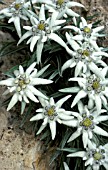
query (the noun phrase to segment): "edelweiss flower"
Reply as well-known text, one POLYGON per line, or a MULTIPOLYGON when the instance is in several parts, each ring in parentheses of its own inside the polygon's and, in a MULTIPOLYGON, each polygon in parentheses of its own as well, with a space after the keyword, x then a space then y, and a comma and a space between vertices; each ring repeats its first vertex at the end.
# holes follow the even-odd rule
POLYGON ((38 72, 37 73, 37 69, 34 69, 34 68, 36 64, 35 62, 27 68, 25 72, 24 71, 23 67, 20 64, 19 69, 20 70, 15 70, 14 73, 15 77, 11 78, 9 78, 6 80, 4 80, 0 81, 0 85, 6 85, 8 88, 9 89, 3 94, 14 93, 12 98, 8 106, 7 111, 9 111, 18 101, 19 100, 20 102, 24 101, 25 103, 29 103, 29 102, 28 98, 35 102, 39 102, 35 95, 47 99, 47 97, 33 86, 38 85, 48 84, 52 83, 52 81, 47 79, 39 78, 43 73, 49 66, 50 65, 48 65, 42 69, 38 72))
POLYGON ((13 22, 16 30, 19 37, 21 37, 21 32, 20 19, 27 20, 28 20, 28 19, 25 13, 24 8, 25 10, 28 6, 25 2, 25 0, 16 0, 16 1, 12 3, 9 7, 4 9, 0 11, 0 14, 2 14, 6 17, 11 18, 8 20, 8 24, 9 23, 13 22))
POLYGON ((41 126, 38 132, 36 133, 39 134, 40 134, 45 127, 46 127, 48 123, 49 124, 51 132, 52 138, 52 140, 54 140, 56 133, 56 122, 60 123, 61 125, 63 119, 64 120, 68 120, 73 119, 73 116, 70 116, 71 112, 72 111, 66 111, 65 109, 61 108, 61 107, 65 101, 68 101, 66 100, 72 96, 70 95, 67 96, 61 99, 56 103, 55 103, 53 98, 51 97, 49 100, 49 101, 39 97, 39 100, 43 108, 40 108, 36 110, 36 112, 40 112, 35 116, 34 116, 29 120, 32 121, 36 121, 42 119, 44 119, 44 121, 41 126))
POLYGON ((73 113, 71 114, 77 118, 77 119, 73 120, 75 119, 67 121, 63 121, 63 125, 64 124, 68 126, 74 126, 74 128, 76 124, 77 129, 78 130, 74 132, 70 137, 68 141, 69 142, 73 141, 75 139, 82 134, 82 139, 84 147, 85 149, 87 146, 89 138, 90 139, 92 139, 93 135, 93 133, 95 133, 99 135, 106 136, 108 137, 108 133, 98 126, 96 125, 98 124, 103 121, 104 121, 108 120, 108 116, 101 116, 100 114, 108 111, 104 110, 101 110, 98 114, 96 108, 94 108, 90 110, 88 110, 87 106, 84 106, 81 101, 80 103, 79 101, 78 106, 79 113, 73 113))
POLYGON ((53 13, 51 18, 48 18, 46 21, 45 17, 44 4, 42 4, 41 7, 39 17, 39 21, 37 18, 33 17, 31 17, 31 21, 33 26, 24 26, 23 28, 27 30, 28 30, 21 38, 18 43, 19 44, 25 39, 29 37, 30 37, 28 41, 27 42, 28 45, 30 42, 30 51, 33 52, 34 47, 36 44, 37 42, 37 63, 41 62, 41 55, 44 44, 44 42, 46 42, 48 38, 53 40, 60 44, 62 46, 66 48, 67 47, 65 43, 58 35, 54 33, 54 31, 59 29, 60 28, 59 24, 61 24, 65 22, 65 20, 56 20, 56 15, 57 14, 53 13))
MULTIPOLYGON (((87 76, 85 75, 82 76, 84 77, 78 77, 70 78, 69 81, 77 81, 80 87, 80 91, 77 86, 76 89, 78 93, 75 97, 72 103, 71 107, 74 107, 80 99, 81 99, 87 96, 88 95, 90 102, 91 100, 90 104, 91 106, 91 103, 95 102, 96 106, 98 112, 100 112, 102 105, 102 104, 106 106, 107 106, 107 99, 105 98, 108 98, 108 88, 107 83, 108 85, 108 79, 105 79, 105 77, 107 73, 108 67, 106 67, 102 69, 101 72, 103 76, 103 78, 100 78, 95 75, 95 74, 87 76)), ((59 90, 61 92, 69 92, 69 90, 71 94, 72 87, 68 88, 59 90)), ((89 106, 90 108, 92 107, 90 106, 89 106)), ((73 88, 75 88, 74 86, 73 88)))
POLYGON ((101 60, 102 56, 102 55, 108 57, 108 54, 104 52, 101 51, 101 50, 97 52, 91 45, 86 42, 78 44, 75 40, 74 41, 68 33, 66 33, 66 37, 69 44, 70 44, 74 51, 71 50, 67 48, 68 49, 66 49, 68 53, 72 56, 72 58, 66 61, 63 66, 62 65, 61 72, 62 72, 66 69, 70 67, 70 68, 75 67, 75 77, 76 77, 83 72, 84 73, 85 73, 89 70, 90 70, 99 76, 101 75, 101 71, 99 71, 99 67, 98 69, 97 64, 100 64, 104 66, 104 67, 108 65, 107 64, 101 60))
POLYGON ((88 166, 86 170, 92 169, 90 168, 92 165, 93 170, 99 170, 101 165, 104 166, 105 169, 108 170, 108 144, 103 145, 105 146, 100 145, 99 147, 96 147, 96 144, 90 141, 88 143, 88 148, 86 148, 86 151, 81 151, 67 155, 67 157, 80 157, 84 160, 86 160, 85 165, 86 166, 88 166))
POLYGON ((50 0, 52 1, 52 5, 50 2, 48 5, 48 2, 45 6, 49 9, 50 12, 57 12, 58 13, 57 17, 58 19, 64 16, 65 17, 67 17, 67 15, 74 17, 78 17, 80 15, 78 14, 71 9, 71 8, 76 6, 79 7, 84 7, 81 3, 75 2, 70 2, 70 0, 50 0))
POLYGON ((38 3, 45 3, 45 7, 50 11, 48 12, 55 12, 59 15, 57 15, 57 19, 59 19, 64 16, 65 17, 67 17, 67 15, 77 17, 80 15, 78 14, 71 9, 71 8, 76 6, 79 7, 85 7, 80 3, 72 1, 74 2, 70 2, 70 0, 46 0, 48 1, 44 0, 32 0, 32 1, 33 4, 38 3))
POLYGON ((97 50, 99 50, 99 48, 96 42, 97 37, 101 37, 102 35, 98 33, 98 32, 103 30, 104 28, 104 26, 100 26, 95 28, 92 28, 93 24, 87 24, 87 22, 82 16, 81 19, 80 28, 79 28, 75 26, 66 26, 63 28, 67 29, 71 29, 78 33, 78 35, 72 36, 72 39, 75 40, 79 41, 83 41, 83 40, 91 44, 91 46, 92 46, 97 50))

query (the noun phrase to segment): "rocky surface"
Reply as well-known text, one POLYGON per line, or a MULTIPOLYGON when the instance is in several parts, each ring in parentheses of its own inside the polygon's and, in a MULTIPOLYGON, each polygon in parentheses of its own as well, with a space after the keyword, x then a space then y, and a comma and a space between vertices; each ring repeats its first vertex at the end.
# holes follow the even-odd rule
MULTIPOLYGON (((7 112, 5 108, 1 107, 3 108, 0 108, 0 170, 51 170, 58 169, 53 164, 50 168, 49 163, 49 161, 52 154, 52 149, 50 149, 46 150, 43 142, 39 140, 39 138, 35 139, 33 134, 30 133, 30 134, 19 128, 20 122, 21 124, 21 119, 19 115, 18 110, 14 108, 11 112, 7 112)), ((82 0, 78 1, 79 0, 76 1, 80 2, 86 6, 85 10, 82 10, 82 14, 87 16, 99 13, 99 15, 94 19, 96 20, 101 19, 102 21, 101 25, 102 24, 104 24, 106 28, 106 33, 108 33, 108 1, 106 0, 82 0)), ((16 65, 16 60, 18 65, 22 60, 22 54, 15 54, 16 56, 12 55, 13 56, 4 56, 6 57, 0 59, 0 79, 2 79, 5 77, 2 73, 6 71, 15 65, 16 65), (17 56, 21 59, 17 61, 17 56)), ((9 41, 13 39, 12 38, 8 33, 4 33, 0 30, 0 46, 1 48, 3 42, 9 41)), ((4 97, 1 96, 5 88, 4 87, 0 87, 0 101, 4 101, 3 100, 4 97)), ((5 6, 9 5, 10 2, 14 2, 11 0, 5 0, 3 1, 7 4, 5 5, 0 5, 0 8, 4 8, 5 6)), ((106 48, 108 45, 108 37, 106 37, 102 43, 106 48)))

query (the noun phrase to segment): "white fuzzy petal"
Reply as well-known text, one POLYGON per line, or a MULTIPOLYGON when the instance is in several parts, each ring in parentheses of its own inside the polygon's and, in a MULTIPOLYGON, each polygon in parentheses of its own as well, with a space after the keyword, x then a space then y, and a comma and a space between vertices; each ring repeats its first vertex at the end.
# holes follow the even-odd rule
POLYGON ((21 75, 24 74, 24 70, 22 66, 20 64, 19 69, 19 71, 21 75))
POLYGON ((66 121, 64 121, 62 119, 62 124, 72 127, 77 127, 78 123, 78 121, 74 119, 66 121))
POLYGON ((100 114, 102 104, 101 99, 99 95, 95 94, 95 101, 98 114, 99 112, 100 114))
POLYGON ((32 38, 30 46, 30 51, 33 52, 34 46, 35 46, 37 42, 40 37, 39 36, 36 36, 32 37, 32 38))
POLYGON ((67 164, 65 163, 67 162, 63 162, 64 166, 64 170, 69 170, 69 168, 67 164))
POLYGON ((49 84, 53 82, 52 80, 49 80, 41 78, 33 78, 31 82, 32 85, 40 85, 49 84))
POLYGON ((84 62, 79 61, 76 66, 75 71, 75 77, 76 77, 80 74, 84 64, 82 63, 84 62))
POLYGON ((49 63, 48 65, 47 65, 37 72, 36 77, 38 77, 42 75, 47 69, 50 65, 49 63))
POLYGON ((18 35, 21 39, 21 33, 20 20, 19 16, 15 16, 14 20, 14 24, 18 35))
POLYGON ((108 133, 104 130, 101 128, 97 126, 95 126, 94 130, 93 128, 94 133, 95 133, 99 135, 106 136, 108 137, 108 133))
POLYGON ((74 7, 75 6, 80 7, 84 7, 81 3, 75 2, 68 2, 67 5, 69 7, 74 7))
POLYGON ((104 29, 104 26, 100 26, 93 29, 93 34, 98 32, 104 29))
POLYGON ((36 62, 33 63, 27 68, 26 73, 28 75, 33 71, 35 66, 36 66, 36 62))
POLYGON ((52 140, 54 140, 56 133, 56 122, 54 121, 50 121, 49 125, 50 127, 51 132, 52 140))
POLYGON ((103 76, 100 70, 97 66, 95 66, 97 65, 92 62, 90 62, 88 66, 90 70, 94 73, 99 77, 103 79, 103 76))
POLYGON ((72 141, 81 135, 81 130, 79 131, 75 131, 70 137, 67 142, 71 142, 72 141))
POLYGON ((66 61, 63 65, 61 69, 61 75, 65 69, 69 68, 73 61, 73 59, 69 59, 71 60, 66 61))
POLYGON ((67 157, 82 157, 83 158, 85 156, 86 152, 84 151, 80 151, 78 152, 72 153, 67 155, 67 157))
POLYGON ((45 15, 44 4, 42 4, 40 10, 39 17, 39 21, 43 21, 41 20, 45 21, 45 15))
POLYGON ((38 134, 36 135, 40 134, 47 125, 48 124, 43 125, 43 123, 40 128, 36 134, 38 134))
POLYGON ((70 16, 75 17, 79 17, 79 14, 78 14, 70 9, 67 9, 66 13, 70 16))
POLYGON ((18 94, 16 92, 11 99, 11 100, 8 106, 7 111, 9 111, 18 101, 18 94))
POLYGON ((49 36, 49 38, 53 40, 65 48, 67 47, 66 43, 56 34, 55 33, 51 33, 49 36))
POLYGON ((37 53, 37 62, 38 64, 41 63, 41 57, 44 44, 43 42, 38 41, 37 46, 36 55, 37 53))
POLYGON ((36 121, 44 118, 43 114, 40 113, 36 115, 31 118, 30 121, 36 121))
POLYGON ((93 161, 93 157, 89 158, 85 163, 85 166, 88 166, 90 164, 91 165, 93 161))
POLYGON ((88 139, 88 132, 87 131, 83 131, 82 139, 84 147, 85 149, 87 147, 88 139))
POLYGON ((63 103, 69 99, 72 95, 69 95, 59 100, 56 104, 56 105, 59 109, 63 104, 63 103))
POLYGON ((10 79, 0 81, 0 85, 13 86, 14 80, 14 78, 8 78, 10 79))
POLYGON ((81 114, 83 114, 84 110, 84 106, 82 102, 80 100, 78 103, 78 109, 81 114))
POLYGON ((34 87, 32 86, 28 86, 29 91, 30 91, 35 95, 41 97, 45 99, 48 99, 46 96, 34 87))
POLYGON ((21 40, 19 40, 17 45, 18 45, 25 39, 32 35, 32 31, 28 31, 19 39, 21 40))
POLYGON ((80 91, 79 91, 77 95, 75 97, 72 103, 71 108, 75 106, 77 104, 79 100, 85 97, 86 97, 87 93, 83 90, 82 90, 80 91))
POLYGON ((25 93, 27 96, 29 98, 33 101, 37 103, 38 102, 39 102, 32 92, 30 90, 26 90, 25 93))

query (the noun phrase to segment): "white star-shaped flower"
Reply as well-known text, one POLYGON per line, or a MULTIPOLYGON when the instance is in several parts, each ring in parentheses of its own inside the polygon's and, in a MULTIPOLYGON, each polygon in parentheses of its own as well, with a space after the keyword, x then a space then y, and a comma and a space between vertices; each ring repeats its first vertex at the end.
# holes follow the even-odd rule
POLYGON ((94 74, 87 76, 89 75, 83 75, 83 77, 78 77, 70 78, 69 81, 77 81, 79 85, 79 87, 71 87, 64 89, 58 90, 61 92, 68 92, 72 93, 75 91, 71 89, 75 89, 76 91, 74 92, 78 92, 73 101, 71 107, 74 107, 80 99, 85 98, 87 95, 89 99, 89 107, 90 109, 95 101, 96 107, 98 112, 100 112, 102 105, 107 106, 107 99, 105 98, 108 98, 108 78, 105 78, 106 75, 108 70, 108 67, 106 67, 101 70, 101 74, 103 75, 103 78, 100 78, 98 77, 94 74), (80 91, 79 89, 80 86, 80 91))
POLYGON ((75 139, 82 134, 82 139, 84 148, 86 148, 88 143, 88 140, 93 138, 93 134, 95 133, 99 135, 106 136, 108 137, 108 133, 97 125, 100 123, 100 122, 108 120, 108 116, 104 115, 99 115, 102 113, 107 112, 107 111, 103 109, 98 113, 97 112, 96 107, 92 109, 89 110, 86 105, 85 107, 81 101, 80 103, 79 101, 78 106, 79 113, 73 113, 71 114, 77 118, 78 119, 74 119, 69 121, 63 121, 63 125, 64 124, 68 126, 77 127, 77 129, 70 137, 68 141, 69 142, 73 141, 75 139))
POLYGON ((63 17, 63 16, 66 17, 67 17, 68 15, 73 17, 77 17, 80 15, 78 14, 71 9, 71 8, 76 6, 77 7, 81 7, 85 8, 84 7, 81 3, 75 2, 74 1, 72 2, 69 0, 46 0, 48 1, 44 0, 32 0, 32 2, 33 4, 38 3, 45 3, 45 7, 50 11, 48 12, 55 12, 59 15, 57 15, 57 19, 59 19, 63 17))
POLYGON ((74 36, 72 34, 72 39, 74 40, 81 41, 85 41, 91 44, 91 46, 93 46, 96 50, 100 50, 96 42, 97 38, 97 37, 106 36, 99 33, 99 32, 103 30, 104 28, 104 26, 99 26, 95 28, 91 28, 93 27, 93 24, 87 24, 87 21, 82 17, 81 16, 80 28, 79 28, 76 26, 71 25, 73 26, 65 26, 64 29, 71 29, 75 31, 75 32, 79 34, 74 36))
POLYGON ((4 80, 0 81, 0 85, 6 85, 8 89, 4 94, 12 93, 13 95, 7 109, 8 112, 19 100, 20 102, 24 101, 25 103, 29 103, 29 102, 28 98, 33 101, 35 102, 39 102, 37 98, 34 96, 39 96, 43 98, 47 99, 47 98, 44 94, 34 87, 36 85, 41 85, 53 83, 51 82, 53 81, 42 78, 39 77, 43 74, 43 72, 50 66, 48 65, 46 66, 39 71, 38 72, 36 68, 35 70, 36 63, 35 62, 29 66, 26 70, 25 72, 23 68, 20 64, 19 69, 14 71, 14 76, 13 78, 9 78, 6 80, 4 80))
POLYGON ((27 31, 21 38, 18 43, 19 44, 25 39, 29 37, 30 37, 27 42, 27 44, 30 44, 30 51, 33 52, 35 46, 37 43, 37 52, 36 50, 37 56, 36 54, 37 58, 37 63, 40 63, 41 61, 41 56, 44 44, 48 39, 54 40, 55 41, 65 48, 67 47, 66 43, 56 34, 53 32, 55 31, 59 29, 60 29, 61 26, 58 26, 66 21, 64 20, 56 20, 56 13, 53 13, 51 17, 52 18, 49 18, 45 19, 45 13, 44 4, 42 4, 40 10, 39 17, 38 19, 34 17, 31 17, 31 22, 33 26, 24 26, 23 28, 27 30, 27 31))
POLYGON ((25 2, 25 0, 16 0, 16 1, 12 3, 9 7, 4 9, 0 11, 0 14, 4 15, 6 17, 11 19, 8 20, 8 24, 9 23, 13 22, 16 30, 19 37, 21 37, 21 26, 20 24, 21 20, 20 22, 21 18, 23 20, 28 20, 27 14, 27 10, 28 6, 25 2))
POLYGON ((99 170, 100 168, 100 166, 104 166, 105 169, 108 170, 108 144, 103 145, 105 146, 99 145, 101 146, 97 147, 96 144, 90 141, 88 143, 88 148, 86 148, 86 151, 80 151, 67 155, 67 157, 81 157, 84 161, 85 159, 85 166, 87 166, 87 170, 91 169, 91 166, 93 170, 99 170))
POLYGON ((86 73, 89 69, 90 70, 96 74, 98 73, 98 77, 99 76, 101 75, 101 71, 99 71, 99 67, 98 69, 97 64, 99 64, 105 67, 106 65, 107 67, 107 64, 101 60, 102 56, 108 57, 108 54, 100 50, 101 51, 97 51, 89 44, 87 42, 81 43, 80 44, 76 42, 76 41, 72 39, 70 35, 67 33, 66 32, 66 37, 69 44, 71 45, 72 49, 71 51, 69 48, 66 49, 68 53, 72 56, 72 58, 66 61, 62 67, 61 69, 61 73, 66 69, 70 67, 71 68, 75 67, 75 77, 76 77, 82 73, 86 73))
POLYGON ((38 134, 40 134, 45 127, 46 127, 48 123, 51 131, 52 140, 54 140, 56 135, 56 122, 57 122, 61 124, 62 122, 62 120, 69 120, 73 119, 73 116, 71 116, 72 111, 67 111, 63 108, 61 107, 65 101, 66 101, 72 96, 70 95, 67 96, 59 100, 55 103, 54 99, 53 98, 52 96, 49 100, 46 100, 42 98, 39 97, 39 100, 42 106, 42 108, 37 109, 36 112, 37 112, 36 116, 34 116, 29 120, 32 121, 37 121, 41 119, 43 119, 44 120, 40 128, 37 133, 38 134))

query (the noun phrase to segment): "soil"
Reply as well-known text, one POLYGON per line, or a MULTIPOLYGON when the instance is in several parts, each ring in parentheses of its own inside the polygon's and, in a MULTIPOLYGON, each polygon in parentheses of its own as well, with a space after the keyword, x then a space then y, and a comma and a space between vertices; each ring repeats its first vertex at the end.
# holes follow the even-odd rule
MULTIPOLYGON (((19 126, 21 122, 21 117, 20 117, 18 112, 17 107, 13 108, 11 112, 7 112, 5 107, 1 107, 3 108, 0 108, 0 170, 52 170, 56 169, 55 163, 51 166, 49 166, 49 161, 52 154, 52 149, 50 150, 51 149, 46 150, 43 142, 39 140, 39 137, 34 138, 34 134, 26 132, 27 131, 22 130, 19 126)), ((100 14, 95 17, 95 20, 101 20, 101 25, 104 25, 106 33, 108 33, 108 0, 79 0, 81 1, 76 0, 86 6, 85 10, 79 11, 81 12, 83 16, 88 16, 98 13, 96 14, 100 14)), ((5 75, 2 73, 8 70, 12 67, 17 64, 20 64, 23 60, 22 54, 16 53, 14 57, 14 55, 8 55, 2 58, 0 58, 0 79, 4 79, 5 75), (18 61, 17 59, 17 55, 19 59, 18 61)), ((12 39, 11 35, 8 33, 0 31, 0 47, 2 47, 3 42, 11 41, 12 39)), ((5 89, 4 87, 0 87, 0 103, 6 98, 2 96, 2 95, 5 89)), ((9 5, 14 0, 5 0, 3 1, 7 4, 3 5, 0 5, 0 9, 1 9, 9 5)), ((104 47, 108 47, 108 37, 105 37, 101 43, 104 47)))

